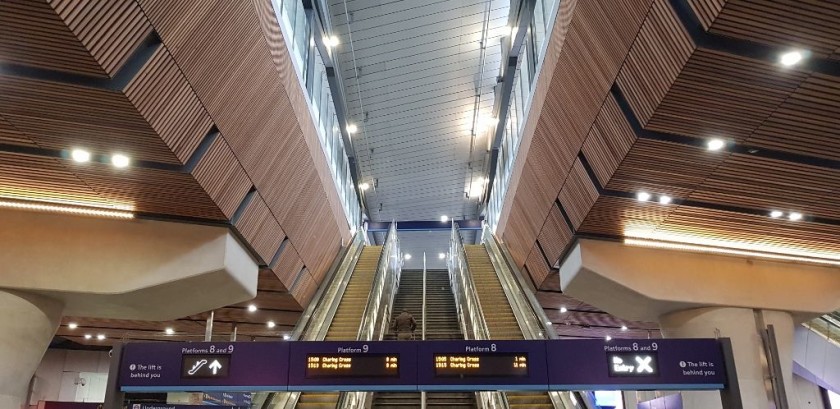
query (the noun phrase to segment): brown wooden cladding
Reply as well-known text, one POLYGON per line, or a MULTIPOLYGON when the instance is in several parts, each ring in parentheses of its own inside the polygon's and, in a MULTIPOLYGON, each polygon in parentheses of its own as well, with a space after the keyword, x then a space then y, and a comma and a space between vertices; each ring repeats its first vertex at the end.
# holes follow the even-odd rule
POLYGON ((559 259, 567 246, 571 243, 573 233, 565 221, 558 207, 553 205, 539 235, 538 241, 550 263, 556 263, 559 259))
POLYGON ((636 140, 637 136, 625 118, 615 99, 610 95, 605 101, 604 105, 581 149, 601 186, 606 186, 636 140))
POLYGON ((7 62, 33 66, 41 68, 88 75, 103 78, 108 76, 106 72, 45 0, 4 0, 0 8, 0 60, 7 62))
POLYGON ((205 154, 197 164, 192 173, 196 180, 204 189, 219 207, 228 219, 232 217, 252 185, 250 180, 223 137, 218 136, 210 146, 205 154))
POLYGON ((727 1, 728 0, 687 0, 689 5, 697 16, 704 28, 708 30, 711 25, 723 8, 727 1))
POLYGON ((128 57, 152 30, 139 5, 135 0, 117 0, 80 2, 76 0, 51 0, 50 4, 75 36, 111 77, 122 67, 128 57))
POLYGON ((293 297, 302 305, 308 305, 318 288, 319 284, 308 271, 304 271, 297 280, 290 292, 293 297))
POLYGON ((786 47, 797 47, 809 50, 816 56, 824 57, 834 53, 840 43, 840 4, 833 1, 762 0, 728 0, 708 30, 712 33, 786 47))
POLYGON ((287 242, 275 266, 272 266, 272 270, 278 278, 284 289, 288 290, 291 289, 298 275, 304 266, 304 262, 302 261, 293 245, 287 242))
POLYGON ((33 147, 37 146, 34 142, 23 133, 18 130, 0 115, 0 143, 4 144, 28 146, 33 147))
POLYGON ((579 159, 576 159, 571 171, 567 177, 563 187, 559 193, 558 198, 562 204, 574 228, 578 228, 597 199, 599 194, 579 159))
POLYGON ((282 242, 286 237, 284 232, 259 194, 255 194, 236 223, 235 226, 266 263, 270 263, 274 255, 282 242))
POLYGON ((166 48, 160 47, 125 89, 125 94, 138 111, 177 157, 181 163, 185 163, 212 126, 212 121, 166 48))
POLYGON ((579 233, 591 233, 612 236, 622 236, 628 229, 647 228, 653 228, 663 221, 676 206, 662 206, 655 202, 640 202, 632 198, 619 198, 608 196, 601 196, 597 201, 578 230, 579 233))
POLYGON ((538 287, 544 282, 551 272, 551 268, 547 263, 540 250, 536 244, 532 248, 526 260, 525 267, 535 285, 538 287))

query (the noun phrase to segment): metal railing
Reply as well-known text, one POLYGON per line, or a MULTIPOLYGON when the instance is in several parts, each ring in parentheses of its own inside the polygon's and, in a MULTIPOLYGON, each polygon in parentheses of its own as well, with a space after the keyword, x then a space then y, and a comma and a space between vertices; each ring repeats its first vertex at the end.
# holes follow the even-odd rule
MULTIPOLYGON (((490 339, 490 334, 476 290, 475 284, 469 271, 466 256, 457 223, 453 222, 451 231, 449 257, 447 261, 450 282, 456 302, 456 306, 462 331, 467 340, 483 340, 490 339)), ((476 393, 479 407, 483 409, 505 409, 509 408, 508 402, 501 392, 482 391, 476 393)))

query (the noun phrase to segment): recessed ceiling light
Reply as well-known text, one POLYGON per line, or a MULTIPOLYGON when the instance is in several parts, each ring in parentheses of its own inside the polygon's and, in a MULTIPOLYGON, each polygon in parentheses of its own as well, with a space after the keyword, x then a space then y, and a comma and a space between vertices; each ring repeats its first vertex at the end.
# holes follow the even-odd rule
POLYGON ((347 132, 351 134, 355 133, 358 131, 358 127, 354 124, 348 124, 346 128, 347 132))
POLYGON ((780 56, 780 62, 783 66, 790 67, 795 65, 802 61, 804 57, 801 51, 791 51, 786 53, 785 53, 780 56))
POLYGON ((71 322, 67 325, 69 329, 76 329, 78 326, 78 324, 74 322, 71 322))
POLYGON ((716 151, 721 149, 725 146, 725 142, 721 139, 714 138, 716 139, 710 139, 707 143, 707 149, 711 151, 716 151))
POLYGON ((112 165, 118 168, 124 168, 130 165, 130 158, 122 154, 115 154, 111 157, 111 161, 112 165))
POLYGON ((795 212, 790 212, 788 216, 789 220, 794 221, 802 220, 803 216, 801 213, 795 212))
POLYGON ((782 216, 783 214, 783 212, 778 210, 774 210, 770 212, 769 216, 772 218, 778 218, 782 216))
POLYGON ((638 201, 642 201, 643 202, 648 201, 651 197, 652 196, 648 193, 643 191, 642 192, 638 192, 636 196, 638 201))
POLYGON ((103 334, 99 334, 96 336, 97 340, 105 340, 106 338, 107 337, 103 334))
POLYGON ((550 321, 546 321, 546 325, 552 325, 552 322, 550 321))
POLYGON ((256 305, 254 304, 250 304, 249 306, 248 304, 247 310, 250 312, 256 312, 258 309, 256 305))
POLYGON ((439 253, 438 256, 439 259, 445 259, 446 255, 445 253, 439 253))
POLYGON ((366 191, 370 188, 370 184, 365 182, 359 185, 359 187, 362 191, 366 191))
POLYGON ((629 328, 625 325, 622 325, 621 330, 622 331, 627 331, 628 329, 629 328))
POLYGON ((659 198, 659 203, 665 205, 666 205, 672 202, 672 198, 669 196, 665 195, 661 195, 659 198))
POLYGON ((284 334, 282 338, 284 339, 282 340, 289 340, 290 338, 291 337, 287 334, 284 334))
POLYGON ((175 332, 173 328, 169 327, 165 328, 165 333, 168 335, 173 335, 175 332))
POLYGON ((67 206, 44 203, 30 203, 14 201, 9 201, 0 199, 0 207, 51 212, 75 214, 94 216, 130 219, 134 217, 133 213, 122 211, 104 210, 89 208, 83 208, 71 206, 67 206))
POLYGON ((564 306, 560 308, 560 312, 562 313, 566 313, 568 311, 566 307, 564 306))
POLYGON ((410 255, 412 254, 405 254, 404 257, 405 260, 410 260, 412 256, 410 255))
POLYGON ((84 338, 89 340, 90 338, 91 340, 92 336, 91 334, 86 334, 85 333, 84 338))
POLYGON ((71 152, 71 158, 75 161, 81 163, 87 162, 91 160, 91 155, 89 151, 82 149, 73 149, 71 152))
POLYGON ((266 324, 267 327, 270 328, 275 328, 276 324, 274 321, 268 321, 266 324))
POLYGON ((608 334, 605 338, 606 341, 611 341, 612 339, 613 338, 609 335, 608 334))
POLYGON ((328 37, 324 37, 324 43, 329 47, 334 47, 338 45, 339 45, 339 39, 335 36, 326 36, 328 37))
POLYGON ((449 221, 449 219, 447 215, 443 215, 443 217, 442 215, 440 219, 442 223, 443 221, 444 223, 449 221))

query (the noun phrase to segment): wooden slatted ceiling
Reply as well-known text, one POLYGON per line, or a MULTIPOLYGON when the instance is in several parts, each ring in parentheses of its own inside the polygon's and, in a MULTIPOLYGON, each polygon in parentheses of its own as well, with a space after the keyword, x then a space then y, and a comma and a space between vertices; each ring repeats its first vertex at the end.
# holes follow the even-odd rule
POLYGON ((573 233, 565 221, 558 207, 553 205, 539 236, 538 241, 550 263, 555 264, 565 250, 565 249, 571 242, 573 233))
POLYGON ((811 51, 816 56, 824 57, 833 53, 840 44, 840 27, 837 23, 840 19, 840 4, 832 1, 761 0, 729 0, 716 17, 709 30, 712 33, 786 47, 801 47, 811 51))
POLYGON ((6 0, 0 8, 0 60, 7 62, 104 78, 108 75, 55 12, 46 1, 34 0, 6 0))
POLYGON ((218 136, 210 146, 191 174, 219 207, 227 219, 231 219, 252 185, 250 180, 224 139, 218 136))
POLYGON ((578 228, 597 199, 599 194, 584 168, 580 159, 576 159, 563 187, 560 192, 558 198, 562 204, 574 228, 578 228))
POLYGON ((112 77, 123 65, 131 53, 143 40, 150 33, 152 29, 138 4, 131 0, 112 0, 104 2, 80 2, 76 0, 50 0, 50 4, 65 24, 105 71, 112 77))
POLYGON ((285 290, 291 289, 296 277, 300 272, 304 265, 300 258, 296 249, 291 244, 287 243, 282 252, 275 266, 271 267, 285 290))
POLYGON ((727 1, 728 0, 687 0, 692 9, 698 17, 698 18, 705 29, 708 30, 714 20, 723 8, 727 1))
POLYGON ((17 129, 0 115, 0 144, 20 145, 32 147, 37 146, 31 139, 17 129))
POLYGON ((601 196, 597 201, 578 230, 579 233, 585 233, 612 236, 622 236, 627 229, 654 228, 662 222, 674 208, 674 206, 660 206, 653 203, 642 203, 630 198, 619 198, 607 196, 601 196))
POLYGON ((525 263, 525 267, 533 282, 538 285, 544 282, 551 272, 551 268, 547 263, 537 245, 535 244, 530 251, 525 263))
POLYGON ((632 146, 636 141, 637 137, 630 125, 625 119, 617 102, 614 98, 608 97, 581 149, 601 186, 606 186, 632 146))
POLYGON ((286 237, 280 225, 272 215, 269 208, 258 194, 255 194, 239 219, 236 221, 235 226, 249 243, 252 243, 252 245, 261 258, 267 263, 271 262, 274 255, 280 246, 281 243, 286 237))

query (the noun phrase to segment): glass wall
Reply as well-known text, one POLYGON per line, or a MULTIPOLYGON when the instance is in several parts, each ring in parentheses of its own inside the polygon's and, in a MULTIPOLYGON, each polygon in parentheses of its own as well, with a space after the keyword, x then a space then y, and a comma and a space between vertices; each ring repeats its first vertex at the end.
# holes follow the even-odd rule
POLYGON ((486 219, 491 229, 495 231, 509 184, 512 171, 517 155, 521 140, 521 136, 530 106, 535 83, 541 69, 543 57, 547 48, 548 35, 553 27, 559 4, 559 0, 536 0, 534 12, 519 57, 510 99, 508 114, 503 123, 504 129, 496 166, 496 172, 486 210, 486 219))
POLYGON ((341 125, 337 118, 324 63, 318 48, 314 46, 314 34, 306 11, 303 7, 301 0, 272 0, 275 12, 288 48, 292 55, 293 64, 302 87, 305 88, 310 113, 317 130, 320 142, 330 168, 335 186, 340 198, 351 230, 357 229, 361 222, 361 206, 352 180, 349 161, 345 151, 340 129, 341 125))

